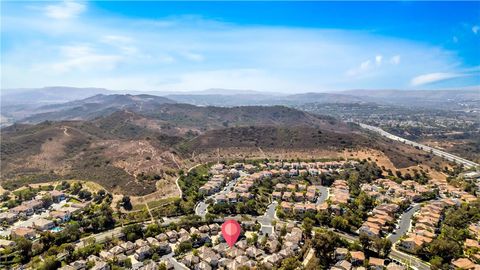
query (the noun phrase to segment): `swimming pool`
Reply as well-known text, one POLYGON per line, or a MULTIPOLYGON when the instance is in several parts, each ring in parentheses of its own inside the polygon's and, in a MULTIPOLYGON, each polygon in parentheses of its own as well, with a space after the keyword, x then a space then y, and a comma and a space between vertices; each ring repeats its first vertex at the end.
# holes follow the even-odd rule
POLYGON ((53 228, 49 231, 54 232, 56 232, 54 233, 62 231, 64 229, 60 227, 55 227, 53 228))

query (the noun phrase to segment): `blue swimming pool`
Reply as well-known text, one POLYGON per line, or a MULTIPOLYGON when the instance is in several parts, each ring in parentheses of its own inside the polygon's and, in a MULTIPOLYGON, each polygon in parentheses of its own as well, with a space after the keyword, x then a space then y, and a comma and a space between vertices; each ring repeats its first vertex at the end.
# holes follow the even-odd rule
POLYGON ((59 227, 55 227, 51 229, 51 232, 59 232, 63 230, 63 228, 59 227))

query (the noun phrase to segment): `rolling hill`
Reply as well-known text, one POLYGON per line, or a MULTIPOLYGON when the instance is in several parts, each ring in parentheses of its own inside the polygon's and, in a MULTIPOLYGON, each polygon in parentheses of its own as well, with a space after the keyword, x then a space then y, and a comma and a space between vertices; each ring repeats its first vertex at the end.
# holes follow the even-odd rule
POLYGON ((413 166, 418 162, 430 162, 425 154, 365 133, 356 126, 344 123, 329 117, 315 115, 283 106, 205 107, 174 103, 164 98, 148 96, 100 96, 53 106, 57 111, 37 115, 33 122, 51 119, 37 124, 16 124, 2 129, 1 154, 1 178, 4 188, 14 188, 26 183, 43 182, 58 179, 79 179, 95 181, 111 191, 131 195, 143 195, 155 192, 158 179, 166 179, 186 164, 217 160, 213 157, 197 159, 200 154, 222 150, 224 158, 234 158, 252 151, 258 153, 260 149, 285 153, 290 151, 307 152, 320 149, 339 153, 350 149, 373 148, 383 152, 399 167, 413 166), (93 110, 79 110, 86 107, 93 110))
POLYGON ((19 122, 26 123, 37 123, 48 120, 54 121, 71 120, 88 120, 107 115, 117 111, 126 110, 137 112, 143 112, 154 111, 159 105, 167 103, 175 103, 175 101, 162 97, 147 95, 120 95, 118 94, 110 95, 99 94, 85 99, 67 102, 66 103, 45 105, 32 110, 31 115, 19 120, 19 122))

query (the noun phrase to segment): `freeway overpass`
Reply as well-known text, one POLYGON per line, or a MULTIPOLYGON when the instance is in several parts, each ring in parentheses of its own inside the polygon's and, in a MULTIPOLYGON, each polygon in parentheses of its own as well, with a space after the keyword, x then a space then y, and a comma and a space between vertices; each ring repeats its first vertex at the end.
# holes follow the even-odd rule
POLYGON ((434 148, 405 139, 387 132, 377 127, 364 124, 360 123, 357 123, 363 128, 377 133, 383 136, 392 140, 398 141, 418 148, 422 150, 426 151, 443 158, 463 165, 467 168, 480 167, 480 165, 476 163, 454 155, 434 148))

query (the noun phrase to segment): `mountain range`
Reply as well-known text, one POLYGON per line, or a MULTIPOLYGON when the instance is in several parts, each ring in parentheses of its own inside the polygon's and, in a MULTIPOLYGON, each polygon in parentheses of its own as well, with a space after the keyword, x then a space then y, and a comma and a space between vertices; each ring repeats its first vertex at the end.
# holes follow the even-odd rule
POLYGON ((320 104, 331 103, 353 104, 372 103, 383 105, 452 110, 468 110, 480 108, 480 89, 456 90, 355 90, 327 93, 310 93, 290 94, 254 91, 250 90, 211 89, 198 92, 159 92, 121 91, 112 91, 100 88, 82 88, 49 87, 38 89, 10 89, 1 91, 1 100, 2 104, 1 117, 2 126, 18 122, 34 123, 46 120, 61 120, 90 119, 126 108, 134 111, 151 109, 160 104, 183 103, 200 106, 234 107, 239 106, 272 106, 276 105, 298 107, 305 104, 316 103, 320 104))

